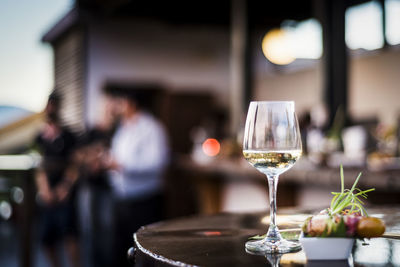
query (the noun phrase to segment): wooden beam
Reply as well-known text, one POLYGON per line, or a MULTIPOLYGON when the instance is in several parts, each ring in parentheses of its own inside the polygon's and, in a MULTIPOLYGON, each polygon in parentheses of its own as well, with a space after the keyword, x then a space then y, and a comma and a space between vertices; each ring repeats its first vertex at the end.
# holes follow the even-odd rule
POLYGON ((231 13, 231 39, 230 62, 230 131, 232 136, 235 136, 243 125, 243 118, 249 101, 251 97, 251 64, 250 41, 249 30, 247 1, 243 0, 232 0, 231 13))
POLYGON ((332 123, 335 115, 339 108, 341 108, 347 119, 348 107, 348 58, 347 47, 345 41, 345 20, 346 0, 326 0, 324 1, 314 0, 314 4, 316 16, 320 21, 323 29, 323 54, 322 59, 324 100, 330 113, 330 123, 332 123))
POLYGON ((382 30, 384 45, 385 48, 389 46, 388 45, 386 33, 386 13, 385 4, 385 0, 379 0, 378 2, 382 11, 381 22, 382 20, 382 30))

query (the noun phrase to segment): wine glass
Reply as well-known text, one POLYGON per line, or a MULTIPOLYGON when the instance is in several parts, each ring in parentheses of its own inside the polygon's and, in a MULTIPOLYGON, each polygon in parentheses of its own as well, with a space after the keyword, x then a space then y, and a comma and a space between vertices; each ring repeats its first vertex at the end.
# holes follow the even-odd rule
POLYGON ((243 146, 243 153, 246 160, 255 168, 267 176, 269 188, 270 210, 270 223, 268 232, 263 240, 250 241, 246 242, 245 248, 250 252, 273 253, 285 253, 299 250, 301 246, 299 242, 286 240, 281 237, 279 230, 276 224, 276 194, 279 175, 291 168, 300 157, 302 152, 301 138, 293 101, 255 101, 250 103, 246 121, 243 146))

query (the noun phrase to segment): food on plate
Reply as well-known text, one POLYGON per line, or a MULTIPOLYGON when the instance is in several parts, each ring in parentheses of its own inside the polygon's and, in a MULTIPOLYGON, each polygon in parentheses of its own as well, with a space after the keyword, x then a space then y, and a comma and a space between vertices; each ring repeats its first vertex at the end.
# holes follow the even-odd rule
POLYGON ((364 203, 361 199, 367 199, 367 193, 373 191, 375 188, 364 190, 355 187, 356 186, 361 176, 361 172, 350 189, 344 189, 344 185, 343 166, 340 167, 341 187, 341 192, 331 192, 334 196, 332 200, 329 208, 323 210, 318 214, 307 218, 302 227, 304 237, 337 237, 360 238, 380 237, 385 231, 385 226, 383 221, 375 217, 369 217, 367 212, 364 207, 364 203))

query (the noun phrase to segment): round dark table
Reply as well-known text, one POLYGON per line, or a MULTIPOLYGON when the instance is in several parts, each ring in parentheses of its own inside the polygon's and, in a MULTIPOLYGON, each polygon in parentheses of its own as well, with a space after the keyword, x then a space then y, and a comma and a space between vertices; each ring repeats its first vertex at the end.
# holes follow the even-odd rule
MULTIPOLYGON (((244 244, 249 237, 266 232, 269 219, 266 214, 234 214, 226 213, 209 216, 195 216, 161 222, 143 227, 134 234, 135 266, 250 266, 376 266, 400 266, 400 207, 370 209, 370 215, 381 217, 386 222, 387 228, 386 234, 392 237, 370 239, 366 245, 358 239, 355 245, 351 257, 345 261, 307 261, 303 251, 294 253, 282 254, 281 257, 270 255, 251 255, 245 251, 244 244)), ((280 209, 278 219, 278 223, 281 230, 298 229, 301 224, 312 211, 286 210, 280 209)))

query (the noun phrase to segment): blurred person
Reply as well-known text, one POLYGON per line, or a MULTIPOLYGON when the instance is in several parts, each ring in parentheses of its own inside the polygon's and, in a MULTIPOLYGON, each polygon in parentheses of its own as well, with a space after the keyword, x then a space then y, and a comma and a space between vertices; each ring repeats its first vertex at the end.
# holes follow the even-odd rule
POLYGON ((36 139, 36 145, 42 156, 42 162, 36 174, 36 182, 38 190, 38 198, 39 202, 41 227, 40 238, 51 266, 62 266, 61 258, 58 252, 58 246, 64 243, 66 249, 72 266, 80 266, 79 252, 77 242, 77 230, 75 218, 74 201, 74 184, 78 177, 78 173, 72 161, 72 156, 76 142, 76 138, 68 129, 61 126, 59 116, 60 102, 60 98, 57 94, 52 93, 49 98, 45 109, 46 123, 36 139))
POLYGON ((145 101, 143 94, 129 89, 113 88, 105 91, 113 100, 116 114, 120 116, 120 122, 112 139, 110 157, 108 164, 110 171, 110 180, 112 187, 114 199, 114 210, 115 248, 116 266, 126 266, 128 263, 126 259, 126 252, 133 243, 132 234, 144 225, 158 221, 162 218, 162 191, 163 183, 162 178, 164 170, 169 160, 169 152, 166 134, 163 126, 154 116, 142 109, 141 104, 145 101))
POLYGON ((81 227, 83 248, 85 252, 85 266, 94 266, 98 267, 105 266, 111 266, 112 236, 110 230, 112 227, 112 208, 111 189, 108 181, 107 170, 103 162, 109 151, 110 142, 114 127, 112 113, 110 104, 106 102, 104 106, 104 113, 99 122, 92 128, 85 135, 77 150, 76 159, 80 166, 80 180, 79 199, 80 225, 81 227))

